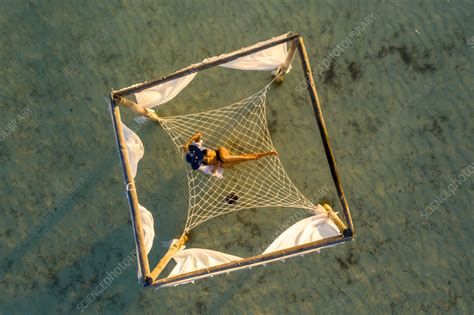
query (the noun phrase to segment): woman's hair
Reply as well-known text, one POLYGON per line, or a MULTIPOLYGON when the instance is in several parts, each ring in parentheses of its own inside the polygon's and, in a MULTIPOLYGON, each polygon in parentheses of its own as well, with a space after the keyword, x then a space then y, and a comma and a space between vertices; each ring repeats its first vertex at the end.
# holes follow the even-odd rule
POLYGON ((208 151, 209 150, 205 149, 202 151, 204 156, 203 155, 203 159, 202 164, 207 165, 208 165, 207 158, 208 151))

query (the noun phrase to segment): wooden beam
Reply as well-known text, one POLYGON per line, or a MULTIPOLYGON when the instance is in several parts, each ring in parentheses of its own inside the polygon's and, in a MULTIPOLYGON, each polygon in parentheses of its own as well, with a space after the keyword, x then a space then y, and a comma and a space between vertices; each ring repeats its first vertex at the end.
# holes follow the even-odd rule
POLYGON ((276 70, 276 82, 281 84, 282 80, 283 82, 284 76, 290 67, 296 53, 298 38, 294 38, 290 43, 290 47, 289 47, 287 56, 284 63, 276 70))
POLYGON ((176 244, 171 245, 168 251, 162 258, 157 265, 152 271, 150 275, 154 282, 155 281, 167 265, 171 259, 185 244, 188 240, 189 239, 188 234, 184 233, 180 238, 176 243, 176 244))
POLYGON ((114 97, 114 100, 117 104, 117 102, 122 105, 129 108, 134 112, 139 115, 147 117, 156 122, 160 120, 158 116, 154 111, 139 105, 136 103, 124 97, 118 95, 114 97))
POLYGON ((221 65, 234 60, 269 48, 292 40, 298 37, 298 35, 290 32, 285 34, 284 34, 248 47, 242 48, 233 52, 206 59, 200 63, 191 65, 181 70, 174 72, 174 73, 155 80, 147 81, 124 88, 112 92, 114 96, 120 95, 121 96, 125 96, 130 94, 139 92, 150 87, 170 81, 190 74, 221 65))
POLYGON ((110 99, 110 106, 115 136, 124 175, 128 200, 132 222, 136 245, 138 250, 137 255, 140 265, 144 284, 149 284, 153 281, 150 276, 150 271, 148 259, 145 247, 144 234, 142 227, 142 223, 135 184, 132 174, 124 135, 122 125, 119 108, 115 103, 111 94, 110 99))
POLYGON ((309 61, 305 47, 304 42, 302 37, 298 37, 298 49, 302 62, 303 70, 314 111, 317 122, 320 132, 323 145, 330 169, 331 173, 338 195, 341 204, 345 219, 348 225, 349 229, 348 233, 352 235, 355 234, 354 228, 349 208, 344 192, 343 188, 337 168, 335 158, 331 147, 327 130, 323 116, 319 100, 313 78, 309 61))
POLYGON ((333 237, 277 251, 270 253, 255 256, 212 267, 206 268, 183 274, 154 281, 152 285, 156 287, 173 285, 173 282, 177 284, 184 281, 192 281, 197 279, 234 271, 277 261, 287 258, 312 252, 323 247, 334 245, 352 240, 352 237, 345 237, 341 235, 333 237))
POLYGON ((337 215, 328 203, 323 203, 322 206, 325 210, 327 212, 328 216, 336 225, 341 233, 343 233, 347 228, 347 227, 337 215))

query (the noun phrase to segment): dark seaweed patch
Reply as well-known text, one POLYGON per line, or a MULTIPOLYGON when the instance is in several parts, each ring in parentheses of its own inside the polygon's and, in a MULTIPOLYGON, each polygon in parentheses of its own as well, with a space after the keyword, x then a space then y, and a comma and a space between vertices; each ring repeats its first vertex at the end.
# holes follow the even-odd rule
POLYGON ((403 46, 391 46, 387 47, 383 46, 378 50, 376 58, 381 59, 385 57, 389 54, 397 53, 404 64, 408 66, 412 66, 414 71, 423 74, 428 72, 432 73, 438 69, 435 64, 426 61, 431 55, 431 51, 428 49, 423 50, 423 52, 418 52, 415 46, 410 48, 403 46))
POLYGON ((388 50, 389 50, 390 53, 397 52, 399 53, 399 55, 404 63, 407 65, 409 65, 412 61, 412 54, 413 56, 416 52, 416 50, 414 49, 409 51, 406 46, 397 47, 395 46, 390 46, 388 50))
POLYGON ((415 66, 414 69, 417 72, 423 73, 428 72, 433 72, 437 69, 435 65, 428 63, 426 63, 420 66, 415 66))
POLYGON ((262 284, 263 284, 265 280, 265 276, 260 276, 257 281, 257 283, 262 284))
POLYGON ((353 252, 350 252, 348 257, 347 259, 347 263, 348 261, 349 265, 357 265, 358 263, 358 258, 355 256, 354 256, 353 252))
POLYGON ((336 260, 338 263, 340 267, 340 268, 345 270, 349 268, 349 266, 345 261, 340 258, 337 257, 336 260))
POLYGON ((423 127, 423 131, 426 132, 426 131, 429 132, 439 140, 443 143, 446 143, 446 138, 444 137, 444 133, 442 128, 440 124, 438 119, 436 117, 432 120, 431 125, 426 125, 423 127))
POLYGON ((377 53, 377 58, 379 59, 383 58, 387 55, 389 51, 388 48, 387 48, 383 46, 384 47, 381 47, 377 53))
POLYGON ((442 45, 442 49, 447 52, 451 57, 452 54, 454 50, 455 52, 455 45, 452 41, 451 43, 443 43, 442 45))
POLYGON ((382 123, 380 122, 379 122, 377 118, 370 118, 370 117, 365 121, 367 122, 366 127, 367 131, 374 134, 377 133, 378 129, 378 126, 382 123))
POLYGON ((197 309, 199 314, 202 314, 206 313, 207 309, 207 308, 206 304, 202 301, 197 301, 195 305, 197 309))
POLYGON ((377 59, 381 59, 385 57, 390 53, 391 54, 398 52, 398 53, 402 60, 406 65, 410 64, 412 60, 412 55, 417 51, 413 50, 408 50, 407 46, 396 47, 398 46, 390 46, 387 48, 388 47, 382 46, 377 53, 377 59))
POLYGON ((297 297, 295 293, 293 292, 287 292, 287 303, 297 303, 297 297))
POLYGON ((335 84, 336 75, 335 70, 335 61, 333 60, 330 64, 329 68, 324 73, 324 83, 333 84, 335 84))
POLYGON ((355 81, 359 79, 361 75, 361 69, 360 67, 357 63, 353 62, 352 62, 348 65, 348 69, 351 75, 352 80, 355 81))
POLYGON ((271 134, 275 134, 277 131, 278 130, 277 125, 277 120, 270 120, 268 124, 268 127, 271 134))
POLYGON ((356 133, 360 133, 362 132, 362 128, 361 130, 360 126, 357 121, 353 120, 349 120, 349 125, 350 125, 355 129, 356 133))

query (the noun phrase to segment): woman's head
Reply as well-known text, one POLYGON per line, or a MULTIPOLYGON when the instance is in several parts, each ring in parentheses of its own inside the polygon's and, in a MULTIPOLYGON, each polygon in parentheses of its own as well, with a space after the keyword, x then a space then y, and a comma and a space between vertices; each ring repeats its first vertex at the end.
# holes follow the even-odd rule
POLYGON ((202 150, 200 150, 198 146, 194 145, 189 145, 188 150, 189 150, 187 154, 186 155, 186 160, 191 166, 193 170, 197 170, 201 165, 203 161, 204 157, 204 154, 202 150))

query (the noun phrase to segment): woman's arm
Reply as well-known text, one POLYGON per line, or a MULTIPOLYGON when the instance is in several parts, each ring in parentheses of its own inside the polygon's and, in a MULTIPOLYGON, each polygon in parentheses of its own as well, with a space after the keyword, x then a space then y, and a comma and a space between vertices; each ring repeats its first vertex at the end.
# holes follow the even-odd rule
POLYGON ((183 149, 186 154, 189 150, 188 148, 190 144, 194 141, 195 142, 199 142, 201 138, 202 134, 200 132, 196 132, 183 146, 183 149))

